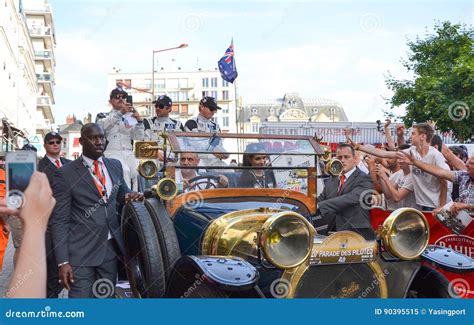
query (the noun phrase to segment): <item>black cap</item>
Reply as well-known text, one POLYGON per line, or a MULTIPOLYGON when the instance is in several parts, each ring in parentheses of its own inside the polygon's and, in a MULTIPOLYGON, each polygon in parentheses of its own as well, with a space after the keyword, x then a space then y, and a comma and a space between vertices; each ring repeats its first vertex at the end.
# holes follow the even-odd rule
POLYGON ((152 102, 155 106, 155 107, 161 104, 161 105, 165 107, 169 106, 170 107, 172 106, 172 102, 171 98, 165 95, 160 95, 157 99, 157 100, 152 102))
POLYGON ((209 96, 206 96, 201 99, 200 104, 201 104, 211 109, 212 110, 217 110, 217 109, 221 110, 222 108, 218 106, 214 98, 209 96))
POLYGON ((44 138, 44 143, 46 143, 53 139, 56 139, 63 140, 62 136, 59 133, 55 132, 50 132, 46 134, 44 138))
POLYGON ((115 97, 120 94, 125 95, 123 96, 128 96, 128 93, 121 88, 122 87, 118 87, 114 89, 113 89, 110 94, 110 99, 114 98, 115 97))

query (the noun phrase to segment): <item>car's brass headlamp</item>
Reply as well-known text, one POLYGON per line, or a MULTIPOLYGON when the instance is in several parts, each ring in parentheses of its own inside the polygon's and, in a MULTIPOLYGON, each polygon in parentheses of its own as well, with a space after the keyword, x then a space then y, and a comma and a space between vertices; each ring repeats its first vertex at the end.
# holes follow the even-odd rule
POLYGON ((343 170, 343 166, 341 161, 337 159, 332 159, 327 162, 326 161, 325 170, 326 174, 328 174, 334 176, 338 176, 342 174, 343 170))
POLYGON ((418 210, 411 208, 401 208, 392 212, 388 218, 384 222, 378 232, 389 252, 400 259, 409 260, 415 259, 422 254, 428 245, 429 237, 429 225, 423 214, 418 210))
POLYGON ((284 211, 275 214, 266 220, 262 227, 259 242, 266 259, 276 266, 284 269, 296 267, 303 263, 307 259, 311 253, 313 245, 313 238, 315 233, 314 229, 304 217, 297 213, 284 211))
POLYGON ((152 186, 152 191, 159 197, 163 200, 171 200, 176 196, 177 192, 178 191, 176 182, 173 179, 169 178, 162 178, 156 185, 152 186))
POLYGON ((150 160, 141 160, 137 168, 138 171, 141 176, 147 179, 151 179, 155 177, 158 171, 157 165, 156 165, 154 161, 150 160))

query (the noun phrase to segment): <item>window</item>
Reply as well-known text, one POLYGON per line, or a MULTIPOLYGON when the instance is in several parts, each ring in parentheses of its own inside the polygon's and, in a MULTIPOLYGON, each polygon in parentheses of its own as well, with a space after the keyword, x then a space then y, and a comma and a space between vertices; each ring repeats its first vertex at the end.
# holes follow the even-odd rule
POLYGON ((175 91, 177 92, 169 92, 168 95, 171 99, 173 102, 178 101, 179 101, 179 92, 175 91))
POLYGON ((155 82, 155 87, 159 89, 165 89, 166 87, 165 79, 156 79, 155 82))
POLYGON ((222 91, 222 100, 228 100, 229 98, 229 91, 225 90, 226 91, 222 91))
POLYGON ((256 114, 257 113, 257 109, 256 108, 252 108, 251 112, 254 114, 256 114))
POLYGON ((188 112, 188 104, 182 104, 181 107, 181 113, 183 114, 187 114, 188 112))
POLYGON ((209 79, 207 78, 202 78, 202 87, 205 88, 209 87, 209 79))
POLYGON ((167 80, 167 88, 176 89, 180 88, 179 87, 179 79, 175 78, 171 78, 167 80))
POLYGON ((150 89, 152 88, 151 83, 151 79, 145 79, 145 87, 146 89, 150 89))
POLYGON ((179 112, 179 105, 173 104, 172 107, 172 112, 180 113, 179 112))
POLYGON ((229 86, 229 82, 225 81, 226 80, 222 79, 222 87, 228 87, 229 86))
POLYGON ((251 125, 252 129, 252 133, 258 133, 259 131, 259 123, 252 123, 251 125))
POLYGON ((202 91, 202 97, 209 96, 209 92, 207 91, 202 91))
POLYGON ((222 112, 223 114, 227 114, 229 113, 229 109, 228 104, 222 104, 224 105, 218 105, 222 108, 222 112))
POLYGON ((209 95, 217 100, 217 91, 211 91, 210 94, 212 95, 209 95))
POLYGON ((211 78, 211 87, 215 87, 213 88, 217 87, 217 78, 211 78))
POLYGON ((80 145, 79 138, 74 138, 73 145, 73 147, 79 147, 80 145))
POLYGON ((228 127, 229 125, 229 117, 224 117, 222 118, 223 124, 224 127, 228 127))
POLYGON ((115 82, 118 87, 123 81, 122 79, 116 79, 115 82))
POLYGON ((187 101, 189 100, 188 96, 188 92, 184 92, 182 90, 179 94, 179 97, 180 101, 187 101))
POLYGON ((127 85, 125 85, 126 89, 131 89, 132 84, 132 80, 130 79, 125 79, 124 83, 127 85))

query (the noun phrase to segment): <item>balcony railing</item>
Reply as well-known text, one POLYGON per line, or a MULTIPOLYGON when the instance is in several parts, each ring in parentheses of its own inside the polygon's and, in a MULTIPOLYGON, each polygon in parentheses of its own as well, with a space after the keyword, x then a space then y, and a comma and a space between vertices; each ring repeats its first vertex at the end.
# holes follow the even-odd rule
POLYGON ((37 97, 37 105, 51 105, 51 100, 49 96, 41 96, 37 97))
POLYGON ((42 26, 43 27, 30 27, 29 29, 30 35, 37 36, 53 36, 51 28, 47 26, 46 27, 42 26))
POLYGON ((38 73, 36 74, 38 81, 43 82, 54 82, 54 78, 52 74, 50 73, 44 73, 38 74, 38 73))
POLYGON ((36 124, 36 128, 38 129, 45 130, 50 130, 51 128, 51 124, 49 120, 47 119, 39 119, 36 124))
POLYGON ((53 58, 53 52, 49 50, 39 50, 34 52, 36 58, 37 57, 51 59, 53 58))

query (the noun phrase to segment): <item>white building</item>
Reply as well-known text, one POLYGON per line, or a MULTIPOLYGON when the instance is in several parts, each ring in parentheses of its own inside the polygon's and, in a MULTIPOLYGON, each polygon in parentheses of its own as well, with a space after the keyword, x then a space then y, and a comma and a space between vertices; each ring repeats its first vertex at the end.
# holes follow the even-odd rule
MULTIPOLYGON (((233 84, 223 81, 218 70, 179 71, 170 71, 160 70, 154 73, 155 98, 163 94, 168 95, 173 101, 173 108, 171 116, 185 122, 190 118, 198 114, 198 108, 200 99, 205 96, 211 96, 216 98, 218 105, 223 109, 218 111, 214 118, 221 128, 223 132, 236 132, 236 109, 235 92, 233 84)), ((152 73, 110 73, 108 76, 108 89, 111 90, 118 84, 125 84, 124 88, 133 98, 134 105, 143 117, 153 117, 155 109, 152 104, 152 73)))
POLYGON ((45 0, 23 0, 24 11, 31 40, 34 52, 34 62, 37 81, 36 112, 36 130, 38 134, 44 135, 52 130, 51 125, 55 122, 54 117, 53 106, 55 102, 54 96, 55 74, 55 61, 54 48, 56 44, 53 16, 50 4, 45 0))
MULTIPOLYGON (((0 116, 3 120, 3 125, 7 124, 15 130, 20 131, 24 137, 42 144, 43 135, 51 130, 50 123, 54 122, 52 107, 54 103, 53 89, 54 79, 54 56, 53 49, 55 45, 51 9, 46 0, 4 0, 0 6, 0 89, 4 95, 0 103, 0 116)), ((19 147, 23 144, 20 138, 15 138, 8 150, 19 147)), ((6 134, 3 134, 2 150, 6 150, 5 143, 6 134)))
MULTIPOLYGON (((30 135, 34 136, 36 133, 36 97, 37 89, 33 47, 26 24, 26 19, 23 13, 23 9, 19 0, 3 0, 0 6, 0 88, 3 95, 0 104, 0 112, 1 118, 11 126, 22 131, 26 135, 30 135)), ((16 142, 13 147, 20 146, 22 142, 16 142)), ((5 142, 3 142, 2 150, 5 150, 5 142)))

